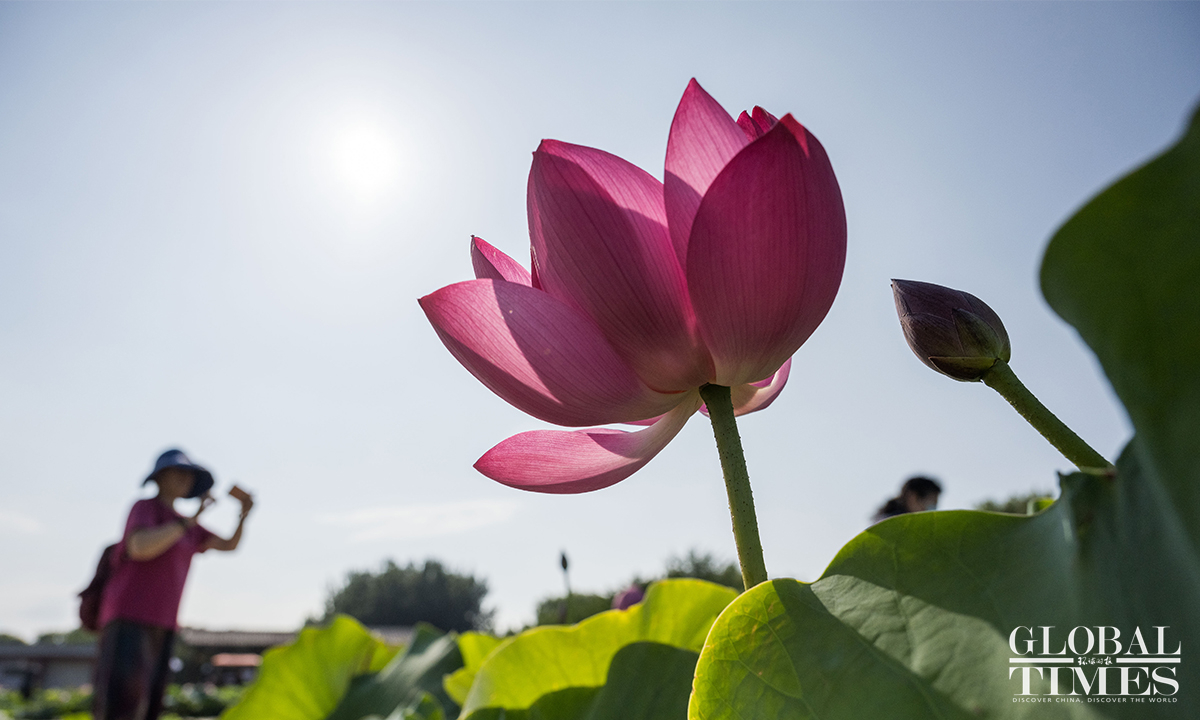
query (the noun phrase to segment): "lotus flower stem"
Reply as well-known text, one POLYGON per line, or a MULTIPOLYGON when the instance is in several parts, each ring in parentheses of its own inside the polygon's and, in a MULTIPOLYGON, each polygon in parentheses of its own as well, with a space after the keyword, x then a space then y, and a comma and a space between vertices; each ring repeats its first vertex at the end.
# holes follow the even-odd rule
POLYGON ((1062 422, 1035 397, 1016 376, 1006 361, 998 360, 982 378, 983 382, 1003 396, 1018 412, 1027 421, 1070 461, 1080 468, 1111 468, 1111 464, 1062 422))
POLYGON ((700 387, 700 394, 706 405, 713 428, 726 486, 733 528, 744 585, 747 590, 767 580, 767 576, 750 483, 741 442, 736 423, 729 387, 711 384, 700 387))

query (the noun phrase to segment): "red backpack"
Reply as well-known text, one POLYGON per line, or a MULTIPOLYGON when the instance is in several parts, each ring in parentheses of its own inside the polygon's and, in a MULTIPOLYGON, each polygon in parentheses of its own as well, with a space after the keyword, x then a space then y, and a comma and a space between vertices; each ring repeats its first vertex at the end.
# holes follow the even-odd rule
POLYGON ((79 615, 82 627, 90 632, 100 632, 99 617, 104 589, 112 574, 120 543, 116 543, 103 548, 95 574, 91 582, 84 590, 79 593, 80 601, 79 615))

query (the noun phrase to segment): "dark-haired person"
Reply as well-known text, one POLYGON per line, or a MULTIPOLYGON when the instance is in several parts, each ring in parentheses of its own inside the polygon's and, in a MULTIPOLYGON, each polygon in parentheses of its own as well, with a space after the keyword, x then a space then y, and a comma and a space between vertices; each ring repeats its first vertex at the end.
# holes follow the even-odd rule
POLYGON ((237 528, 229 538, 221 538, 199 524, 199 517, 213 501, 209 493, 214 483, 212 473, 190 460, 181 450, 171 449, 160 455, 144 484, 154 481, 158 487, 157 496, 137 501, 131 508, 109 581, 103 590, 99 620, 101 634, 94 686, 93 720, 156 720, 162 709, 163 693, 167 683, 180 601, 193 554, 208 550, 233 551, 240 544, 244 522, 253 505, 253 499, 246 494, 237 528), (200 498, 200 504, 191 516, 183 516, 174 509, 176 499, 200 498))
POLYGON ((902 487, 899 495, 888 500, 877 512, 871 522, 877 522, 894 516, 908 513, 932 510, 936 509, 938 501, 942 488, 935 480, 921 476, 915 476, 907 480, 902 487))

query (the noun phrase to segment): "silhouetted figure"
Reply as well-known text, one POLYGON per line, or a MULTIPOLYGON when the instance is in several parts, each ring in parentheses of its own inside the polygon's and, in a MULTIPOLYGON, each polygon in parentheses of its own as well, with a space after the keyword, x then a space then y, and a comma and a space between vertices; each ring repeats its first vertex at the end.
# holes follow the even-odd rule
POLYGON ((22 671, 22 677, 19 690, 21 696, 23 700, 28 701, 32 700, 35 690, 35 672, 31 669, 26 669, 22 671))
POLYGON ((908 513, 932 510, 936 509, 938 501, 942 488, 937 482, 929 478, 921 476, 915 476, 907 480, 902 487, 899 495, 888 500, 877 512, 871 521, 876 522, 895 516, 908 513))

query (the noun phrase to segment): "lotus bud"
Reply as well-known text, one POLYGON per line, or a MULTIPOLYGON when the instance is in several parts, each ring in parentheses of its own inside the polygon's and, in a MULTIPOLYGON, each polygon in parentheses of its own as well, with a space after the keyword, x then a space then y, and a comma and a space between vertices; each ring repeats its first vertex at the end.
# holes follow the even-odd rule
POLYGON ((643 601, 645 594, 644 590, 638 584, 634 583, 613 597, 612 608, 620 610, 625 610, 634 605, 643 601))
POLYGON ((1011 355, 1009 338, 1001 320, 991 308, 971 294, 930 283, 893 279, 892 284, 897 311, 907 343, 920 360, 932 369, 960 381, 980 381, 998 360, 1007 362, 1011 355))

